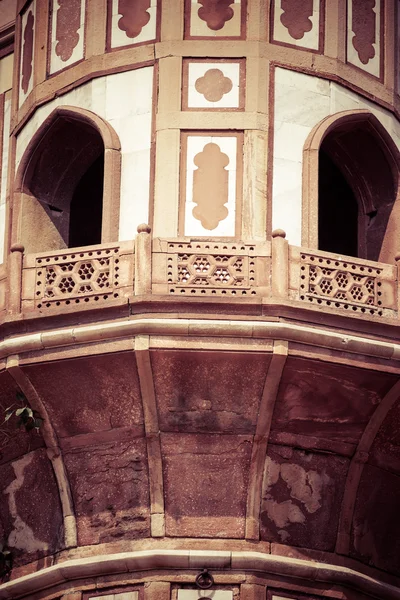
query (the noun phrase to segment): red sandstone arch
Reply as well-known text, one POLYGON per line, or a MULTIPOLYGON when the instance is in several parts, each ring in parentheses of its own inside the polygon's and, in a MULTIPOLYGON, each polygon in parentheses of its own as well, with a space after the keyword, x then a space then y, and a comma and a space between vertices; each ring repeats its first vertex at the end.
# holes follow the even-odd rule
MULTIPOLYGON (((391 173, 392 201, 386 222, 380 224, 381 229, 385 227, 385 232, 378 256, 373 260, 379 260, 383 262, 392 262, 399 248, 397 240, 397 233, 400 229, 400 154, 392 138, 377 118, 369 110, 362 109, 341 112, 327 117, 314 127, 306 140, 303 151, 303 181, 302 196, 303 200, 302 219, 302 246, 318 248, 318 230, 319 152, 323 143, 331 135, 336 133, 340 134, 363 130, 372 139, 376 142, 377 151, 381 158, 382 164, 386 163, 386 183, 388 173, 391 173)), ((352 188, 362 213, 366 216, 374 207, 373 197, 371 189, 378 183, 376 176, 373 184, 369 185, 368 178, 371 171, 364 167, 343 143, 340 149, 344 176, 352 188)))
POLYGON ((15 214, 13 220, 13 241, 22 242, 27 252, 35 252, 65 247, 58 232, 52 227, 44 203, 54 204, 54 197, 61 204, 70 196, 79 179, 93 160, 93 155, 100 152, 104 153, 103 203, 102 216, 101 241, 105 243, 118 239, 121 158, 119 137, 111 125, 91 111, 71 106, 62 106, 56 108, 42 124, 31 140, 21 160, 16 175, 14 189, 15 214), (76 141, 77 151, 67 155, 63 146, 63 133, 69 128, 82 134, 85 146, 79 149, 79 140, 76 141), (51 169, 51 157, 59 153, 64 155, 63 169, 51 169), (41 235, 37 235, 38 228, 34 222, 40 222, 41 235), (43 235, 41 224, 45 222, 43 235), (47 148, 47 156, 43 155, 47 148))

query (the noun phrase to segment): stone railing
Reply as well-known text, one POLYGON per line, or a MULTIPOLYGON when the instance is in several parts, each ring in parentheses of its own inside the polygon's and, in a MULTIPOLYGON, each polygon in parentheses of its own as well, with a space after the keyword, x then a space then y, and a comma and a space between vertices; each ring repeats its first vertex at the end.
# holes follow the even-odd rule
POLYGON ((266 243, 259 244, 226 242, 163 240, 154 240, 153 247, 153 265, 152 292, 156 294, 167 294, 172 296, 187 297, 204 296, 232 298, 243 298, 257 296, 265 296, 268 292, 268 274, 270 266, 270 244, 266 243))
POLYGON ((393 318, 397 313, 397 267, 391 265, 354 258, 337 256, 329 253, 290 246, 289 251, 289 259, 291 267, 289 273, 289 298, 301 301, 311 305, 353 313, 393 318))
POLYGON ((97 246, 27 255, 24 259, 22 273, 22 310, 37 309, 41 311, 69 306, 102 304, 132 295, 133 286, 133 242, 128 242, 113 244, 104 244, 97 246))
POLYGON ((348 257, 289 245, 282 230, 274 231, 271 242, 245 242, 152 238, 149 226, 141 225, 135 242, 124 242, 23 256, 23 247, 13 246, 10 260, 8 311, 12 313, 31 311, 50 314, 67 307, 84 308, 124 301, 129 297, 167 296, 177 298, 223 298, 227 301, 252 301, 320 309, 334 313, 393 319, 398 317, 397 266, 348 257))

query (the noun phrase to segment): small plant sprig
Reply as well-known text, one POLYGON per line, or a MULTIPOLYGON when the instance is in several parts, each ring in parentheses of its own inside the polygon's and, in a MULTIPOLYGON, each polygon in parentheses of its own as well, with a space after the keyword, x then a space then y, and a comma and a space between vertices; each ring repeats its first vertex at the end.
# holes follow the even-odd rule
POLYGON ((10 575, 12 568, 13 563, 13 559, 12 554, 5 544, 0 543, 0 580, 2 581, 10 575))
POLYGON ((18 418, 17 425, 18 429, 22 427, 28 432, 34 429, 38 432, 43 422, 43 419, 37 411, 30 408, 27 403, 27 400, 23 394, 17 392, 16 396, 20 406, 13 404, 6 409, 4 423, 8 422, 13 416, 18 418))

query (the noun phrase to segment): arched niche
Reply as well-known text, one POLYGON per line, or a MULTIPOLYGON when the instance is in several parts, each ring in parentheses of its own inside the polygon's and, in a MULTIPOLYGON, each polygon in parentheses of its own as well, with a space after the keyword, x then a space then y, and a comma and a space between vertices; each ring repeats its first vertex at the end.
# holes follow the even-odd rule
POLYGON ((18 241, 22 243, 28 253, 92 245, 118 240, 121 155, 118 136, 110 125, 90 111, 69 106, 57 107, 44 122, 31 140, 23 156, 16 175, 15 190, 16 220, 13 225, 18 233, 18 241))
POLYGON ((344 111, 326 118, 313 129, 306 140, 303 155, 303 200, 302 245, 331 252, 364 258, 375 261, 392 262, 399 249, 398 237, 400 232, 400 190, 399 186, 400 154, 391 137, 377 118, 367 110, 344 111))

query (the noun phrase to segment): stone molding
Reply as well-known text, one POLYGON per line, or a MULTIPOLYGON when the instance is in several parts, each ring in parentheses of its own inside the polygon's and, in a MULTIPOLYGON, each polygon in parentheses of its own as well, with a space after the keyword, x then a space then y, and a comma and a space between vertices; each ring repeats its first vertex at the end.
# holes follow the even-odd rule
POLYGON ((193 336, 200 337, 214 336, 231 338, 260 339, 275 339, 331 349, 389 360, 400 360, 400 343, 382 341, 359 335, 346 334, 315 327, 272 321, 253 321, 183 318, 148 318, 143 317, 119 321, 44 331, 27 335, 11 336, 0 343, 0 358, 4 359, 10 355, 28 352, 116 339, 120 339, 137 335, 193 336))
POLYGON ((4 584, 0 588, 0 600, 18 599, 29 593, 31 595, 56 585, 89 577, 148 570, 192 569, 197 570, 204 568, 225 570, 253 572, 288 577, 294 577, 316 582, 344 586, 383 600, 400 600, 400 589, 394 586, 346 567, 255 552, 192 550, 150 550, 148 551, 128 552, 66 561, 4 584))

